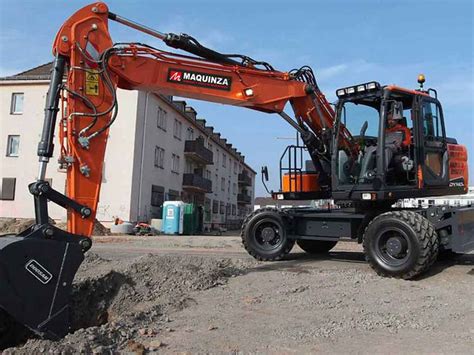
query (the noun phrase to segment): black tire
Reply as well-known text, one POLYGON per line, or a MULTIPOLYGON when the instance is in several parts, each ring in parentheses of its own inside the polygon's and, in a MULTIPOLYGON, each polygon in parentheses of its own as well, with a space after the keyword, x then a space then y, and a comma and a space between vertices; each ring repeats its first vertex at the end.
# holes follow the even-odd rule
POLYGON ((272 208, 265 208, 255 211, 246 217, 243 223, 241 233, 242 242, 244 247, 251 256, 258 260, 265 261, 273 261, 280 260, 291 251, 294 245, 295 241, 287 238, 287 233, 284 221, 282 217, 282 212, 272 208))
POLYGON ((439 247, 439 240, 436 232, 432 224, 425 218, 419 214, 411 211, 396 211, 384 213, 378 216, 369 223, 364 234, 363 245, 366 258, 370 265, 380 276, 407 279, 411 279, 419 275, 428 269, 437 258, 439 247))
POLYGON ((329 252, 337 243, 337 241, 326 241, 306 240, 299 240, 295 243, 302 249, 307 253, 310 254, 324 254, 329 252))

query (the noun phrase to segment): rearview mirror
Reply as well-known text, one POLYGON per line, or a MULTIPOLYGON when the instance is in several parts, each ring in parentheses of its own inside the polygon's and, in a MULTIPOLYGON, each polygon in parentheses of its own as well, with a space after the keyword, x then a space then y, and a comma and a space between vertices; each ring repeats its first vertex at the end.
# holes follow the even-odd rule
POLYGON ((365 136, 366 131, 368 127, 368 121, 365 121, 361 128, 360 132, 360 136, 363 137, 365 136))
POLYGON ((269 179, 268 173, 268 169, 267 166, 262 166, 261 170, 262 178, 266 181, 270 180, 269 179))

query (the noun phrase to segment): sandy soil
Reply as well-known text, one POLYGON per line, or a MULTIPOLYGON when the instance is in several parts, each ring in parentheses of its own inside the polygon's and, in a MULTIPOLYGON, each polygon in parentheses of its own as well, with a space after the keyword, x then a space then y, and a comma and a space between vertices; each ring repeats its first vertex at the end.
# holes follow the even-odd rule
POLYGON ((310 257, 295 247, 287 260, 271 263, 256 262, 243 251, 238 237, 184 236, 132 237, 94 237, 94 246, 78 274, 73 298, 75 332, 59 342, 31 339, 25 345, 10 349, 5 353, 112 353, 345 353, 350 352, 363 354, 448 353, 469 354, 474 344, 474 255, 466 255, 453 261, 436 263, 430 272, 416 281, 385 279, 376 275, 365 262, 359 246, 349 243, 341 243, 326 257, 310 257))

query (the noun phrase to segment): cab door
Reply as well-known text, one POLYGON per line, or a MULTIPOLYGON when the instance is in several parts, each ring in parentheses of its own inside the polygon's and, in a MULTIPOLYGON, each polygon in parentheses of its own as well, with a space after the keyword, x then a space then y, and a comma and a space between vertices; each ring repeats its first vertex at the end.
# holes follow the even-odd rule
POLYGON ((421 97, 419 102, 420 116, 418 122, 418 147, 420 151, 418 155, 422 171, 424 186, 448 186, 449 181, 448 166, 449 168, 446 136, 442 110, 441 106, 437 100, 433 98, 421 97))

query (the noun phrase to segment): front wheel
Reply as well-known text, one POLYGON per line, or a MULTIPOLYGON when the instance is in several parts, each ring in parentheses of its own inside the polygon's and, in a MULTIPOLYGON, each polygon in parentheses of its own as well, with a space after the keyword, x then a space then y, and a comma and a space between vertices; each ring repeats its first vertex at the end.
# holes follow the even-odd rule
POLYGON ((289 253, 294 245, 294 240, 288 239, 284 220, 281 214, 277 209, 266 208, 255 211, 246 218, 242 226, 242 230, 241 235, 243 244, 248 253, 256 259, 264 261, 271 261, 280 260, 289 253))
POLYGON ((396 211, 382 214, 373 219, 367 227, 364 234, 363 245, 366 258, 372 268, 381 276, 407 279, 411 279, 427 270, 437 258, 439 246, 439 242, 437 234, 432 224, 425 218, 416 212, 408 211, 396 211))

